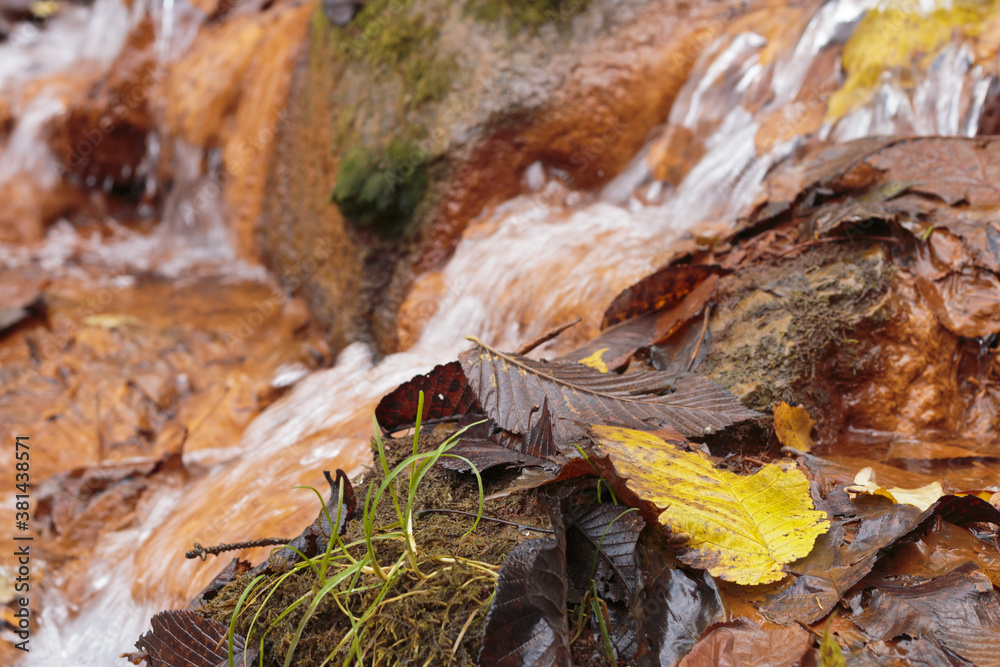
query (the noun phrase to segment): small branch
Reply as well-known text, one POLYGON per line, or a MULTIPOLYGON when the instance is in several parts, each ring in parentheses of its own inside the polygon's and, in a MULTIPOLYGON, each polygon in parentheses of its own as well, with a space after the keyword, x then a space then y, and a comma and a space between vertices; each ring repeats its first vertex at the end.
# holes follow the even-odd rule
POLYGON ((256 547, 278 545, 287 545, 291 540, 283 538, 260 538, 262 539, 226 544, 221 544, 216 546, 205 548, 197 542, 193 543, 194 548, 185 553, 186 558, 192 559, 197 557, 204 561, 207 555, 219 555, 224 552, 256 547))
POLYGON ((521 346, 515 353, 519 355, 525 355, 539 346, 556 337, 571 327, 582 321, 579 317, 573 321, 555 328, 528 342, 521 346))
POLYGON ((698 355, 702 347, 707 331, 712 308, 711 304, 707 304, 705 308, 704 317, 700 333, 698 342, 691 356, 688 364, 686 368, 687 372, 691 372, 694 366, 698 355))
MULTIPOLYGON (((487 520, 516 527, 523 530, 530 530, 550 534, 554 534, 553 530, 517 523, 485 515, 481 515, 480 520, 487 520)), ((418 514, 418 519, 429 513, 446 513, 457 514, 475 518, 477 514, 469 512, 457 510, 434 508, 421 510, 418 514)))

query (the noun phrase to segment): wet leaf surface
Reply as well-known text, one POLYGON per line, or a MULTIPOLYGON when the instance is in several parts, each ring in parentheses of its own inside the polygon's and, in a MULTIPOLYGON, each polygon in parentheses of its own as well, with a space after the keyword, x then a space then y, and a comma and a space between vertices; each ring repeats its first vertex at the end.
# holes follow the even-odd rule
POLYGON ((830 529, 825 513, 814 509, 806 477, 794 467, 784 470, 776 464, 769 464, 750 477, 715 468, 707 458, 698 453, 686 451, 678 444, 649 433, 606 426, 593 426, 597 452, 610 461, 609 478, 616 481, 623 497, 639 506, 644 514, 659 521, 671 533, 671 542, 680 560, 723 579, 744 584, 757 584, 777 581, 784 576, 783 565, 808 555, 817 537, 830 529))
POLYGON ((621 375, 601 372, 581 364, 563 363, 546 363, 499 352, 477 340, 477 347, 461 355, 462 365, 488 416, 505 429, 517 433, 526 433, 530 427, 529 417, 545 398, 549 399, 554 421, 553 427, 557 445, 564 446, 584 435, 583 422, 598 423, 616 422, 629 427, 653 430, 668 427, 687 435, 703 435, 757 415, 743 406, 730 392, 706 379, 692 376, 675 381, 674 393, 662 395, 670 379, 664 372, 638 372, 621 375))
MULTIPOLYGON (((227 646, 228 627, 217 621, 205 618, 193 611, 181 610, 168 610, 156 614, 151 621, 152 629, 141 636, 135 646, 145 653, 150 667, 218 667, 229 664, 227 646)), ((246 648, 244 637, 233 636, 234 665, 253 664, 259 654, 256 645, 246 648)))
POLYGON ((428 373, 414 377, 381 399, 375 411, 375 415, 380 427, 389 432, 416 424, 419 395, 423 390, 425 399, 423 421, 436 420, 460 416, 473 412, 479 412, 477 400, 460 365, 457 361, 437 366, 428 373))
POLYGON ((647 277, 625 290, 615 298, 605 311, 601 327, 603 329, 647 313, 671 307, 680 304, 682 300, 708 278, 725 273, 721 267, 708 265, 668 265, 647 277))
POLYGON ((976 665, 1000 665, 1000 601, 989 578, 972 563, 962 566, 947 575, 923 581, 897 582, 893 576, 870 576, 865 583, 874 589, 869 600, 863 603, 863 610, 853 616, 853 620, 874 640, 890 640, 904 635, 929 639, 976 665))
POLYGON ((638 624, 640 628, 637 654, 635 658, 637 667, 671 667, 679 663, 712 624, 725 621, 725 610, 714 580, 706 572, 701 575, 690 575, 682 570, 665 566, 656 574, 649 573, 644 584, 644 597, 636 613, 638 624))
POLYGON ((744 618, 739 618, 718 626, 698 642, 679 664, 683 667, 707 667, 711 665, 718 667, 777 667, 797 664, 813 644, 812 635, 802 628, 795 626, 767 633, 756 624, 744 618))
POLYGON ((566 568, 566 535, 558 512, 552 512, 555 538, 527 540, 515 547, 505 558, 496 587, 494 598, 487 617, 479 663, 483 667, 572 667, 566 612, 567 585, 566 568))
POLYGON ((568 560, 567 571, 571 586, 580 591, 589 589, 591 580, 596 583, 598 596, 605 600, 623 603, 629 601, 636 592, 637 576, 635 557, 636 542, 646 523, 638 514, 627 507, 606 503, 600 503, 589 507, 574 507, 567 514, 567 550, 568 560))

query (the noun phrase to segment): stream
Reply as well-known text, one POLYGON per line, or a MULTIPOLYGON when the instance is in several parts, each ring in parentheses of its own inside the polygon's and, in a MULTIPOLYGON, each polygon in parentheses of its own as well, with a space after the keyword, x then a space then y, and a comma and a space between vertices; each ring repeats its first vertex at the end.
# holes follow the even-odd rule
MULTIPOLYGON (((721 233, 761 200, 763 178, 773 166, 811 146, 875 135, 976 135, 991 79, 975 61, 974 46, 955 38, 927 66, 906 77, 885 73, 866 102, 835 118, 825 112, 841 58, 833 54, 876 3, 869 0, 810 1, 801 3, 761 34, 736 23, 722 25, 699 57, 662 126, 622 172, 597 190, 575 191, 541 162, 525 171, 521 195, 489 208, 467 225, 450 260, 439 270, 419 276, 406 304, 421 314, 408 349, 379 359, 365 343, 356 342, 339 351, 330 368, 314 368, 306 349, 322 349, 321 336, 312 334, 291 345, 292 334, 272 319, 251 335, 263 337, 247 353, 261 358, 254 373, 272 383, 284 372, 293 386, 246 424, 234 418, 222 447, 217 439, 198 447, 191 432, 183 468, 162 472, 147 485, 129 518, 80 548, 73 564, 63 566, 50 553, 37 567, 42 589, 37 629, 22 665, 117 665, 158 610, 184 606, 230 559, 185 560, 192 543, 210 544, 297 534, 316 514, 315 496, 296 485, 323 486, 322 471, 343 468, 355 477, 368 462, 373 409, 382 396, 410 377, 456 357, 469 334, 507 350, 578 317, 582 322, 531 355, 555 357, 597 334, 603 310, 618 292, 659 267, 691 230, 721 233), (664 176, 662 157, 683 141, 696 146, 691 160, 664 176)), ((137 169, 148 171, 138 209, 131 220, 86 228, 59 221, 32 245, 0 244, 0 268, 42 267, 62 295, 111 294, 101 313, 135 312, 146 323, 190 313, 193 321, 208 321, 215 304, 234 304, 234 312, 248 312, 281 289, 264 268, 239 257, 227 232, 225 200, 217 196, 210 207, 189 205, 211 183, 214 155, 171 135, 159 120, 137 169), (176 174, 171 184, 158 181, 156 165, 168 153, 176 174), (163 210, 145 204, 160 196, 163 210)), ((129 31, 149 16, 155 29, 154 56, 163 68, 192 48, 202 12, 184 0, 97 0, 89 6, 71 5, 39 30, 27 22, 0 45, 0 93, 11 98, 31 84, 53 91, 36 93, 0 152, 0 185, 23 177, 50 184, 60 177, 43 135, 48 120, 65 111, 58 88, 83 67, 106 67, 121 50, 129 31)), ((208 424, 228 410, 237 415, 239 384, 216 397, 204 397, 194 413, 208 424)), ((49 472, 96 463, 102 454, 82 447, 49 472)), ((243 551, 240 556, 259 563, 268 548, 243 551)), ((120 465, 156 458, 132 453, 115 461, 120 465)), ((68 296, 62 308, 71 319, 75 302, 68 296)), ((88 181, 95 190, 115 185, 88 181)))

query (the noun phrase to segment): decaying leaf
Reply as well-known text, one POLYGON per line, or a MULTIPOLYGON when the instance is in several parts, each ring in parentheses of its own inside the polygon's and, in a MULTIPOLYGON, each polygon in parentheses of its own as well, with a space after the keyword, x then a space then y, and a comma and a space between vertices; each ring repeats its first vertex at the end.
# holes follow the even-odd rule
POLYGON ((778 440, 785 446, 804 452, 809 452, 812 446, 811 431, 815 423, 806 409, 800 406, 792 407, 783 401, 774 408, 774 427, 778 440))
POLYGON ((730 622, 719 625, 696 644, 680 663, 681 667, 744 667, 751 665, 758 667, 784 667, 797 664, 812 645, 812 637, 809 632, 797 626, 766 632, 747 618, 738 618, 730 622))
MULTIPOLYGON (((152 629, 141 636, 135 646, 145 653, 150 667, 218 667, 229 664, 227 644, 228 626, 215 620, 206 618, 193 611, 183 610, 167 610, 156 614, 151 621, 152 629)), ((234 665, 252 665, 256 661, 259 649, 255 644, 247 648, 243 637, 236 634, 233 638, 234 665)))
POLYGON ((428 373, 413 378, 382 398, 375 410, 375 414, 380 427, 390 432, 406 427, 414 425, 416 421, 419 393, 423 390, 425 398, 422 419, 426 421, 460 416, 469 413, 482 412, 458 361, 437 366, 428 373))
POLYGON ((504 559, 490 611, 487 616, 479 662, 482 667, 570 667, 572 663, 569 645, 569 633, 566 615, 567 582, 566 573, 566 542, 560 512, 551 512, 556 537, 528 540, 515 547, 504 559))
MULTIPOLYGON (((447 455, 440 458, 438 464, 445 468, 465 473, 471 471, 468 461, 480 472, 499 466, 515 467, 544 465, 545 460, 524 453, 523 437, 499 429, 493 421, 487 420, 471 426, 461 434, 457 444, 449 450, 447 455)), ((486 417, 480 417, 477 421, 486 417)))
POLYGON ((878 485, 875 481, 875 473, 871 467, 866 467, 858 472, 852 485, 846 487, 846 491, 851 494, 859 494, 864 493, 884 496, 896 503, 913 505, 922 511, 927 509, 936 501, 944 495, 944 490, 940 483, 936 481, 917 489, 904 489, 897 487, 887 489, 878 485))
POLYGON ((1000 665, 1000 601, 990 579, 973 564, 969 562, 947 575, 916 583, 912 582, 895 583, 888 577, 874 577, 870 579, 874 592, 863 610, 851 619, 874 640, 889 640, 903 635, 933 639, 954 653, 976 665, 986 667, 1000 665))
POLYGON ((1000 513, 987 502, 974 496, 944 496, 923 512, 909 504, 892 504, 884 497, 864 494, 851 501, 845 499, 843 511, 831 517, 833 524, 829 533, 819 538, 813 551, 806 557, 789 565, 787 569, 796 575, 792 585, 770 597, 761 610, 768 619, 783 624, 796 622, 812 623, 824 617, 841 599, 844 594, 868 574, 876 562, 898 543, 914 533, 924 529, 937 518, 958 525, 987 522, 1000 524, 1000 513), (845 524, 859 522, 853 540, 845 541, 845 524))
POLYGON ((687 435, 705 435, 758 414, 743 407, 730 392, 706 379, 693 376, 683 378, 674 384, 675 393, 660 395, 667 389, 668 375, 657 372, 640 372, 621 375, 601 372, 580 364, 559 362, 545 363, 497 351, 472 337, 477 347, 460 355, 462 366, 487 415, 506 430, 523 434, 529 430, 529 415, 548 397, 552 414, 556 445, 565 446, 586 435, 581 422, 598 423, 616 422, 628 427, 652 430, 668 427, 687 435))
POLYGON ((588 507, 576 507, 569 510, 567 520, 567 552, 569 556, 567 570, 570 583, 579 590, 586 590, 593 580, 596 584, 598 594, 602 599, 626 603, 635 592, 637 576, 635 558, 636 543, 645 522, 635 511, 623 506, 601 503, 588 507))
POLYGON ((247 561, 237 558, 233 558, 230 562, 191 602, 187 607, 190 611, 197 609, 216 597, 223 588, 238 577, 252 569, 251 564, 247 561))
POLYGON ((725 620, 725 609, 715 582, 707 572, 699 576, 689 575, 682 570, 673 568, 665 568, 645 583, 644 590, 645 596, 637 611, 639 631, 638 649, 635 658, 636 667, 673 667, 688 653, 709 626, 725 620))
POLYGON ((647 313, 677 305, 703 281, 710 277, 727 273, 721 267, 710 265, 668 265, 643 279, 620 293, 609 306, 604 315, 601 328, 605 329, 613 325, 647 313))
POLYGON ((650 514, 669 530, 680 560, 723 579, 743 584, 758 584, 776 581, 784 577, 783 566, 808 554, 817 537, 828 530, 829 523, 824 512, 814 510, 806 477, 794 467, 785 469, 776 464, 769 464, 750 477, 714 468, 708 459, 651 433, 608 426, 592 426, 599 454, 608 458, 612 474, 646 514, 650 514))

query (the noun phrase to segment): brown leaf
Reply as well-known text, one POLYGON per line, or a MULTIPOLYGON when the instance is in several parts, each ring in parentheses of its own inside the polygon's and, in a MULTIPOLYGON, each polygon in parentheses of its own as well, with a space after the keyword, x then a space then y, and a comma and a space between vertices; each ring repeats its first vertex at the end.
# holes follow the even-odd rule
POLYGON ((691 576, 681 569, 665 568, 655 575, 651 574, 644 584, 644 597, 636 613, 639 627, 638 651, 635 660, 636 667, 671 667, 677 664, 691 649, 709 626, 725 619, 725 611, 722 600, 713 578, 707 573, 691 576))
POLYGON ((494 422, 487 420, 480 423, 473 423, 485 419, 485 415, 464 417, 463 420, 474 424, 461 434, 457 444, 449 450, 447 454, 439 459, 439 465, 447 469, 465 473, 471 471, 470 466, 461 457, 471 462, 480 473, 503 464, 509 468, 528 465, 539 466, 545 464, 545 460, 524 453, 524 437, 498 429, 494 422))
POLYGON ((682 667, 769 667, 784 667, 797 664, 809 649, 813 642, 811 634, 798 626, 794 626, 774 631, 765 631, 747 618, 738 618, 730 622, 719 625, 696 644, 680 663, 682 667))
POLYGON ((826 615, 840 600, 844 593, 867 575, 876 561, 907 536, 927 527, 936 516, 957 526, 980 522, 1000 523, 1000 513, 987 502, 973 496, 944 496, 922 513, 913 505, 895 504, 880 497, 860 497, 852 501, 853 510, 832 516, 832 527, 828 536, 821 536, 810 555, 789 565, 787 569, 796 575, 793 585, 770 598, 760 611, 769 619, 784 624, 795 622, 813 623, 826 615), (855 521, 862 519, 853 540, 843 545, 844 525, 855 521))
MULTIPOLYGON (((152 629, 141 636, 135 646, 146 653, 150 667, 215 667, 228 664, 227 640, 228 626, 214 620, 206 618, 195 612, 186 610, 167 610, 156 614, 151 621, 152 629)), ((246 647, 244 638, 234 634, 233 641, 234 665, 252 665, 257 658, 258 650, 257 646, 246 647)))
POLYGON ((580 364, 554 362, 545 363, 499 352, 474 338, 477 348, 461 354, 460 360, 473 389, 479 397, 487 415, 505 429, 517 433, 527 433, 529 414, 548 397, 554 420, 553 428, 557 445, 565 446, 586 434, 584 423, 617 423, 631 428, 649 430, 672 428, 685 435, 701 436, 758 414, 743 407, 730 392, 704 378, 690 376, 677 381, 672 394, 661 395, 672 378, 661 372, 641 372, 621 375, 601 372, 580 364))
POLYGON ((976 665, 984 667, 1000 665, 1000 601, 989 578, 970 562, 947 575, 916 583, 896 584, 893 577, 872 577, 867 580, 875 590, 864 610, 851 619, 874 640, 887 640, 902 636, 932 638, 951 651, 976 665))
POLYGON ((186 609, 194 610, 202 606, 209 601, 215 598, 222 589, 228 584, 243 574, 251 570, 251 564, 247 561, 237 558, 233 558, 231 562, 194 598, 186 609))
POLYGON ((641 315, 677 305, 703 281, 710 277, 725 274, 725 270, 718 266, 710 265, 669 265, 659 270, 623 291, 614 299, 605 312, 601 325, 602 329, 641 315))
POLYGON ((1000 204, 1000 145, 996 138, 927 137, 900 142, 884 149, 867 160, 874 168, 890 172, 892 179, 918 181, 922 184, 912 189, 935 195, 951 205, 964 201, 973 206, 983 206, 1000 204))
POLYGON ((569 645, 569 633, 566 615, 567 582, 566 573, 566 538, 559 511, 551 511, 556 538, 526 540, 517 546, 504 558, 491 607, 487 616, 479 662, 480 667, 570 667, 572 663, 569 645))
POLYGON ((469 386, 460 364, 456 361, 443 365, 439 365, 426 374, 416 376, 387 395, 380 401, 374 412, 380 427, 389 432, 414 425, 416 421, 419 393, 424 392, 424 413, 422 417, 424 421, 441 419, 463 415, 472 412, 482 412, 474 394, 469 386))
POLYGON ((567 514, 567 551, 569 558, 567 566, 570 583, 578 590, 587 590, 592 580, 596 583, 598 597, 617 602, 626 602, 636 593, 637 575, 634 553, 639 535, 646 523, 635 511, 630 511, 627 507, 605 503, 588 506, 579 506, 570 509, 567 514))

